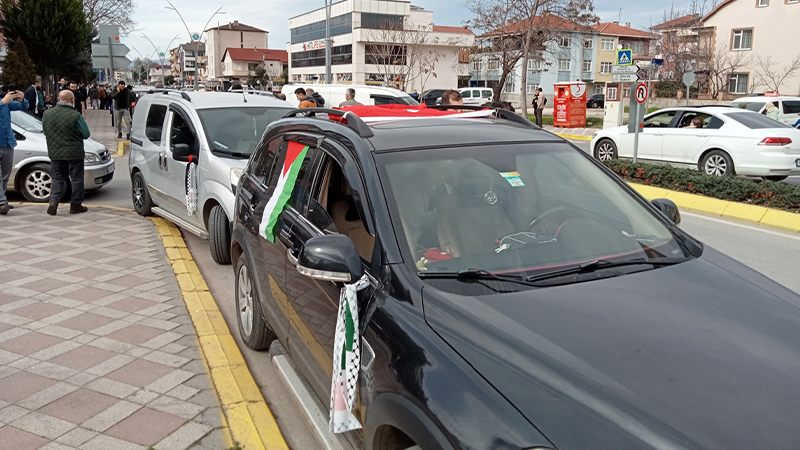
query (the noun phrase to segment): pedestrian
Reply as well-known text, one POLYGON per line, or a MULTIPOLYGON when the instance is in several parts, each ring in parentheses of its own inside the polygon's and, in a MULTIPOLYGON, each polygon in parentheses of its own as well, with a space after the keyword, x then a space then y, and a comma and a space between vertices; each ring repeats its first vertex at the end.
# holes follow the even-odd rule
POLYGON ((300 103, 298 108, 314 108, 318 106, 311 96, 306 94, 306 90, 302 88, 296 88, 295 93, 296 97, 300 103))
POLYGON ((448 89, 442 94, 441 101, 441 105, 463 105, 463 99, 461 94, 457 91, 452 89, 448 89))
POLYGON ((7 86, 3 86, 2 90, 5 94, 0 103, 0 215, 6 215, 9 210, 13 208, 8 202, 6 195, 8 182, 13 166, 14 148, 17 144, 14 132, 11 126, 11 111, 28 110, 29 106, 22 91, 9 91, 7 86))
POLYGON ((97 91, 98 101, 101 109, 105 110, 107 108, 106 101, 106 91, 104 87, 105 86, 100 86, 97 91))
POLYGON ((99 101, 98 92, 98 88, 96 85, 92 85, 92 86, 89 90, 89 95, 91 107, 94 109, 98 109, 98 99, 99 101))
POLYGON ((42 88, 41 83, 39 83, 36 89, 37 103, 37 111, 36 115, 40 120, 43 116, 44 111, 48 108, 44 96, 44 92, 42 88))
POLYGON ((58 85, 58 92, 60 92, 62 90, 67 89, 69 88, 69 84, 67 79, 65 77, 61 77, 59 82, 58 85))
POLYGON ((414 100, 419 102, 420 98, 420 94, 419 94, 417 89, 414 89, 413 94, 412 92, 411 96, 414 100))
POLYGON ((86 98, 78 87, 78 83, 75 81, 69 81, 69 90, 73 93, 74 99, 74 109, 83 115, 86 108, 86 98))
POLYGON ((311 98, 316 104, 316 106, 321 108, 324 107, 325 101, 325 99, 317 92, 316 92, 311 88, 307 88, 306 90, 306 94, 311 97, 311 98))
POLYGON ((28 86, 25 91, 24 94, 25 99, 28 101, 28 112, 33 115, 38 115, 39 102, 38 101, 37 90, 41 90, 41 77, 37 76, 32 85, 28 86))
POLYGON ((534 94, 532 99, 531 106, 534 110, 535 111, 536 110, 539 97, 539 92, 538 87, 535 91, 534 89, 534 94))
POLYGON ((119 81, 117 88, 111 95, 111 99, 113 99, 113 119, 116 126, 118 139, 122 139, 122 121, 124 118, 126 125, 126 139, 130 140, 131 124, 131 116, 130 112, 131 104, 131 92, 127 89, 124 81, 119 81))
POLYGON ((71 186, 70 214, 84 213, 89 209, 82 205, 84 198, 84 140, 90 138, 90 132, 83 116, 77 112, 74 105, 75 97, 71 90, 65 90, 59 93, 57 106, 46 111, 43 120, 42 125, 46 140, 52 173, 51 192, 47 214, 56 215, 60 199, 68 181, 71 186))
POLYGON ((541 87, 536 89, 537 102, 534 111, 536 123, 540 128, 543 126, 543 120, 542 116, 547 100, 545 96, 541 87))
POLYGON ((775 120, 778 120, 779 116, 779 112, 778 110, 772 102, 768 102, 766 105, 765 113, 767 117, 771 118, 775 120))
POLYGON ((345 94, 345 100, 339 104, 339 107, 347 106, 360 105, 364 105, 354 99, 356 94, 354 88, 347 88, 345 94))

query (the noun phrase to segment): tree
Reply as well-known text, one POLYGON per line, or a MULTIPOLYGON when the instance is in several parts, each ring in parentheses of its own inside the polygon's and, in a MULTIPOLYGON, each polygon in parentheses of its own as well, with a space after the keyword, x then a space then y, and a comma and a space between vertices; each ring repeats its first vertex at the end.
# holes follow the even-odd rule
POLYGON ((769 91, 780 92, 781 85, 789 78, 793 77, 800 69, 800 54, 797 54, 788 64, 781 66, 773 60, 771 55, 764 57, 760 55, 756 55, 756 64, 758 68, 753 85, 756 86, 764 85, 769 91))
POLYGON ((174 85, 175 83, 175 77, 172 75, 166 75, 164 78, 164 84, 165 86, 174 85))
POLYGON ((510 75, 522 57, 523 50, 520 44, 518 30, 513 25, 515 21, 515 11, 509 1, 497 0, 477 0, 466 5, 475 16, 466 23, 474 29, 485 32, 478 40, 478 49, 473 52, 478 60, 478 65, 486 67, 488 71, 499 70, 499 82, 494 88, 493 102, 499 102, 502 89, 510 75))
POLYGON ((119 25, 122 31, 131 31, 137 24, 133 21, 132 16, 135 5, 133 0, 83 0, 83 8, 87 19, 94 28, 100 25, 119 25))
POLYGON ((81 0, 19 0, 15 2, 4 0, 0 6, 1 14, 0 27, 9 46, 13 47, 18 39, 22 39, 31 48, 30 57, 38 74, 48 76, 61 72, 70 75, 83 70, 81 63, 85 63, 91 37, 91 27, 85 16, 81 0))
POLYGON ((733 52, 729 50, 729 46, 727 42, 722 42, 716 49, 709 63, 708 72, 711 83, 709 87, 711 96, 715 101, 721 93, 727 92, 731 75, 750 63, 750 57, 744 52, 733 52))
POLYGON ((33 83, 36 77, 36 73, 34 67, 28 54, 27 49, 22 39, 17 39, 14 45, 14 49, 8 52, 3 67, 3 72, 0 81, 4 84, 15 84, 18 89, 24 89, 33 83))

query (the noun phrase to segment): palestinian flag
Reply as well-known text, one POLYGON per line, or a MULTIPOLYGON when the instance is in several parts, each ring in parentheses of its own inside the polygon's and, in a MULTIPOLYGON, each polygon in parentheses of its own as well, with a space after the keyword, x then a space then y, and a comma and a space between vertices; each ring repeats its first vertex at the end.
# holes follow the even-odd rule
POLYGON ((305 145, 295 142, 289 142, 286 155, 280 175, 272 195, 265 207, 259 229, 260 235, 271 242, 274 242, 274 229, 279 215, 282 211, 292 193, 299 171, 309 147, 305 145))

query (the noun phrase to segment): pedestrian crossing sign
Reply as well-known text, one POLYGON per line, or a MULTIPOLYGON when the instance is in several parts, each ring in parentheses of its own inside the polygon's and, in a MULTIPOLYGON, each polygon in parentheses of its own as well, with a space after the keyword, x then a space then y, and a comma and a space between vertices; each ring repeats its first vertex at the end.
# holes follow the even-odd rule
POLYGON ((633 64, 632 57, 632 49, 622 49, 617 51, 617 65, 624 66, 628 66, 633 64))

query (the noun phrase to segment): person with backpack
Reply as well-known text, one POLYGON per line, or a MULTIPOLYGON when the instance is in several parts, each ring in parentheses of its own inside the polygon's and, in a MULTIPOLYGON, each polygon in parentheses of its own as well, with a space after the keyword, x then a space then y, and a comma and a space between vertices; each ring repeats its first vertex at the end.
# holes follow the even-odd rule
POLYGON ((545 96, 541 87, 536 89, 535 98, 536 98, 535 109, 535 116, 536 124, 541 128, 543 125, 542 116, 547 100, 545 96))

